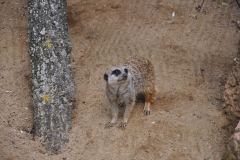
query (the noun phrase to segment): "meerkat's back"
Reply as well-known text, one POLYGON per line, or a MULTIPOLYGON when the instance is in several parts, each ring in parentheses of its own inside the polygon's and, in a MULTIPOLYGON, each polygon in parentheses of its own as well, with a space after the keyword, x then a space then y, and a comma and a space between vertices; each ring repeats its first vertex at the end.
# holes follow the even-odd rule
POLYGON ((144 93, 148 92, 153 89, 155 90, 155 79, 154 68, 152 64, 147 58, 138 56, 133 56, 131 57, 125 61, 125 64, 131 72, 134 85, 135 89, 137 93, 144 93))

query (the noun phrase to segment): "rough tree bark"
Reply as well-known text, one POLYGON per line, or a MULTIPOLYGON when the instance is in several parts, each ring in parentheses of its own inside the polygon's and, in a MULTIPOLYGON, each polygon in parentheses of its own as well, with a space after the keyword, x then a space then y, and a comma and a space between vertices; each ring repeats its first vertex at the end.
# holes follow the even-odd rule
POLYGON ((72 102, 75 98, 77 90, 72 73, 70 57, 71 49, 71 43, 68 37, 68 28, 66 18, 66 0, 28 0, 28 25, 29 49, 29 53, 31 60, 33 78, 32 97, 34 112, 34 131, 35 137, 39 137, 42 143, 48 151, 58 151, 68 140, 68 134, 71 128, 71 118, 72 102))

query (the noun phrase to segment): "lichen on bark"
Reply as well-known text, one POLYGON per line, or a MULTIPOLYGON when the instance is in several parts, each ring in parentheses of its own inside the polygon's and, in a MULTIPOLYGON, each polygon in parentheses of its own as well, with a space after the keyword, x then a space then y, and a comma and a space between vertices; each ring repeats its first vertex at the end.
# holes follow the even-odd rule
POLYGON ((29 53, 31 60, 33 79, 32 96, 34 111, 34 126, 35 136, 40 137, 42 144, 44 144, 47 150, 52 151, 58 151, 68 139, 68 134, 71 128, 71 118, 72 102, 76 96, 77 90, 72 73, 70 57, 71 49, 71 43, 68 36, 68 27, 66 19, 66 0, 32 0, 28 2, 28 26, 29 48, 29 53))

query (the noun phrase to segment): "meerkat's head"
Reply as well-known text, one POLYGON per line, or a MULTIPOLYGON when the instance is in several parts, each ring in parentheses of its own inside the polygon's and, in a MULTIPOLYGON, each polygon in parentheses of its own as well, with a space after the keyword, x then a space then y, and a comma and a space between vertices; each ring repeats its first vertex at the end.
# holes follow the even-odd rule
POLYGON ((109 69, 104 75, 104 80, 105 80, 107 84, 112 85, 116 85, 124 83, 127 83, 129 80, 131 75, 130 75, 129 71, 126 66, 122 65, 118 65, 120 66, 115 66, 109 69))

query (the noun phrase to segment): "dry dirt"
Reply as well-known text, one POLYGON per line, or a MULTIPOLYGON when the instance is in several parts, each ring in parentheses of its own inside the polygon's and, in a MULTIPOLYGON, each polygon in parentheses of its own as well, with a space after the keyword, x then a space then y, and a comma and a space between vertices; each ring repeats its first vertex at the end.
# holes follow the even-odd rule
POLYGON ((229 138, 227 127, 227 119, 221 114, 222 96, 226 79, 231 69, 232 63, 237 51, 237 45, 240 35, 235 23, 231 23, 232 20, 239 20, 240 11, 234 0, 226 0, 228 6, 222 6, 222 0, 209 0, 204 3, 204 13, 199 13, 196 20, 194 16, 198 12, 194 9, 200 4, 202 0, 176 0, 172 1, 164 0, 117 0, 113 1, 103 0, 68 0, 68 10, 69 34, 72 45, 72 66, 78 90, 78 94, 72 116, 72 129, 69 135, 69 141, 57 155, 48 155, 38 141, 33 140, 30 131, 33 123, 31 97, 31 68, 28 54, 27 27, 27 0, 0 0, 0 86, 0 160, 12 160, 44 159, 48 160, 75 159, 142 159, 177 160, 219 160, 224 153, 226 144, 229 138), (155 66, 156 75, 157 97, 152 106, 152 113, 149 117, 142 114, 143 104, 139 103, 135 106, 126 129, 122 131, 115 126, 110 129, 104 129, 104 125, 111 119, 111 112, 109 103, 103 89, 104 83, 103 74, 109 67, 122 63, 130 56, 136 54, 148 57, 155 66), (175 17, 171 16, 175 11, 175 17))

